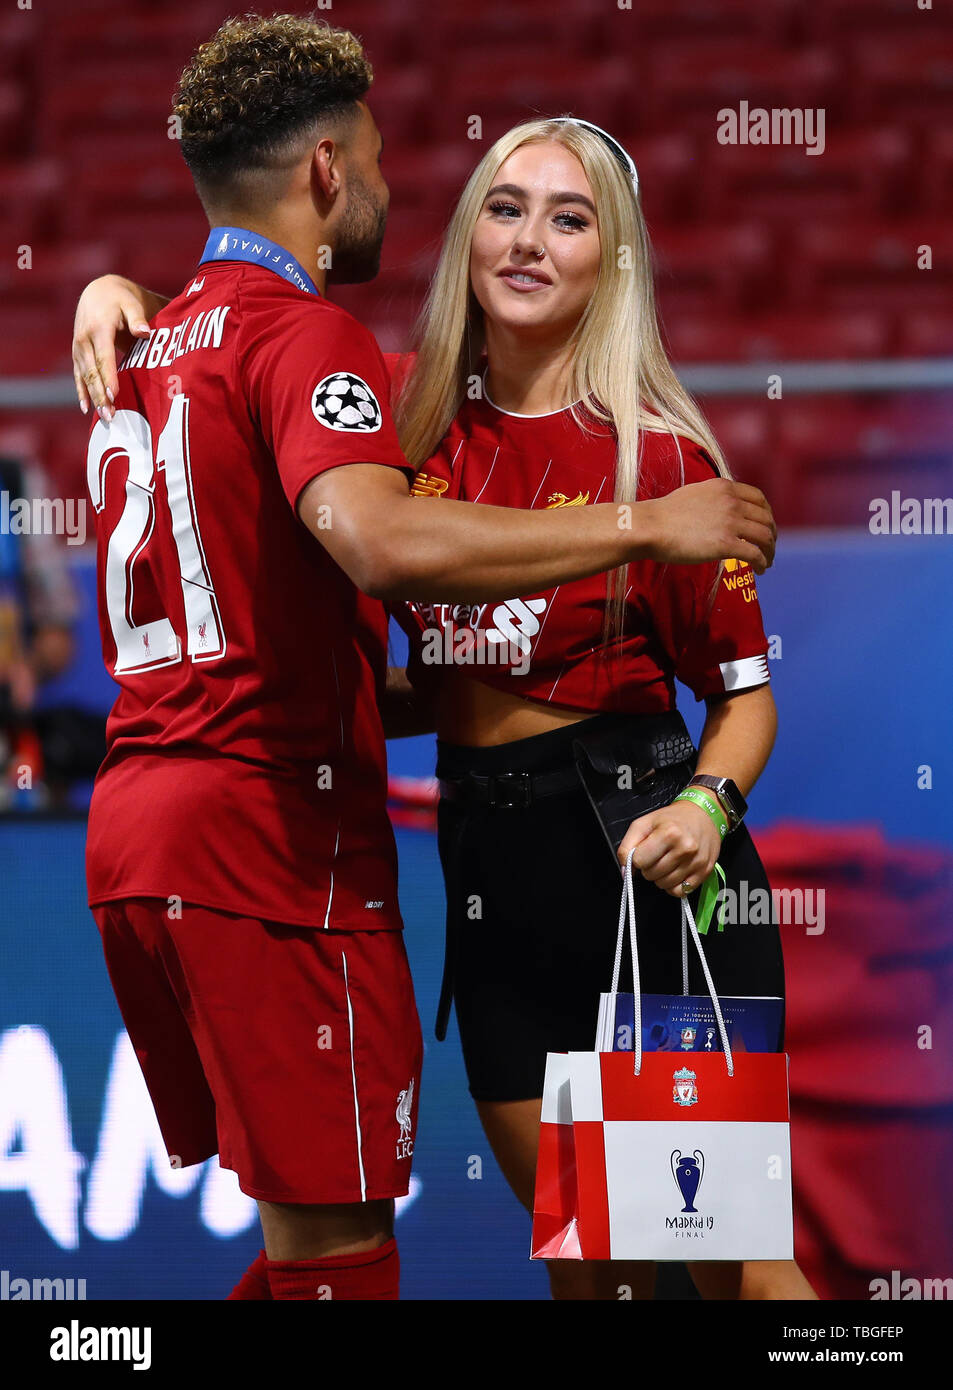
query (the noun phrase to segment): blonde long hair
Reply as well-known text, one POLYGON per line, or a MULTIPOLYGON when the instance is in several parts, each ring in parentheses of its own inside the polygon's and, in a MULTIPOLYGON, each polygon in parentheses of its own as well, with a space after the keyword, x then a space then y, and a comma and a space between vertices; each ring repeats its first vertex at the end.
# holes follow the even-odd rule
MULTIPOLYGON (((662 345, 656 311, 650 244, 641 205, 630 178, 601 136, 570 121, 539 119, 517 125, 495 142, 471 174, 448 225, 438 265, 412 338, 418 354, 395 400, 395 416, 403 450, 410 463, 419 468, 437 449, 464 400, 485 346, 484 313, 470 287, 470 249, 475 225, 500 166, 521 146, 550 141, 561 143, 579 160, 592 188, 598 213, 601 256, 595 289, 570 339, 572 350, 568 387, 573 417, 581 429, 589 429, 585 415, 614 430, 617 443, 615 502, 634 502, 638 491, 642 430, 684 435, 707 451, 723 477, 732 476, 702 412, 677 379, 662 345)), ((608 573, 603 642, 614 644, 623 631, 626 565, 608 573)), ((710 607, 724 566, 720 564, 711 589, 710 607)), ((683 482, 685 466, 676 440, 683 482)))

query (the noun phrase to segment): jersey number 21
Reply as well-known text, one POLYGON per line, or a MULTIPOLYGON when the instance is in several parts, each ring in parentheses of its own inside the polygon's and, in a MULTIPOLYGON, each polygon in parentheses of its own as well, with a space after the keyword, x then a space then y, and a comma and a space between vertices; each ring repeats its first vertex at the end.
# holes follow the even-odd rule
POLYGON ((219 660, 226 652, 220 612, 201 541, 192 488, 188 430, 189 398, 177 394, 154 447, 150 422, 137 411, 119 410, 108 427, 99 421, 90 435, 87 457, 87 486, 97 514, 104 508, 106 474, 112 462, 128 458, 124 508, 108 539, 105 566, 105 602, 117 653, 114 674, 138 672, 174 664, 182 660, 182 642, 167 616, 137 626, 132 619, 136 565, 157 524, 170 526, 178 557, 187 633, 186 650, 191 661, 219 660), (155 473, 164 469, 169 515, 157 519, 155 473))

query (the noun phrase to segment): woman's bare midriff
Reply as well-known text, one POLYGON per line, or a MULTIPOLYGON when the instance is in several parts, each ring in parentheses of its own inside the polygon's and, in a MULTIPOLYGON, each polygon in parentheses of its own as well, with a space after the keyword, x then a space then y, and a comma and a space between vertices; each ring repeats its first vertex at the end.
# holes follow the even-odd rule
MULTIPOLYGON (((591 713, 546 704, 495 688, 453 667, 442 667, 434 698, 437 735, 444 742, 468 746, 486 746, 506 743, 536 735, 591 717, 591 713)), ((515 685, 520 678, 513 677, 515 685)))

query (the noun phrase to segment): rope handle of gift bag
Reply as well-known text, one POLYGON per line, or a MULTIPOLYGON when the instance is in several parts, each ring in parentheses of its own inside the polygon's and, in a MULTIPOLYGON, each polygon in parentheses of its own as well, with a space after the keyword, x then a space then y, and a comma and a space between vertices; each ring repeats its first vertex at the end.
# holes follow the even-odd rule
MULTIPOLYGON (((640 1075, 642 1060, 642 1013, 632 866, 633 849, 628 852, 624 873, 617 942, 614 962, 611 992, 614 996, 618 991, 627 915, 632 961, 634 1022, 633 1034, 634 1074, 640 1075)), ((693 913, 686 898, 682 898, 683 993, 688 994, 688 961, 687 942, 689 930, 697 949, 709 994, 712 1001, 729 1077, 734 1075, 734 1064, 722 1013, 703 949, 693 913)))

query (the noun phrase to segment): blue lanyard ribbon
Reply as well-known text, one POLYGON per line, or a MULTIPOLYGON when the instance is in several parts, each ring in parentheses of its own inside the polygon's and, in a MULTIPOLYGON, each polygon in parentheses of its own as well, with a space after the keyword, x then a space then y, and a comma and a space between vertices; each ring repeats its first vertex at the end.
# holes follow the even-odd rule
POLYGON ((317 295, 319 291, 311 278, 294 257, 282 247, 263 235, 240 228, 225 226, 218 226, 212 228, 199 264, 222 260, 246 262, 263 266, 305 291, 317 295))

